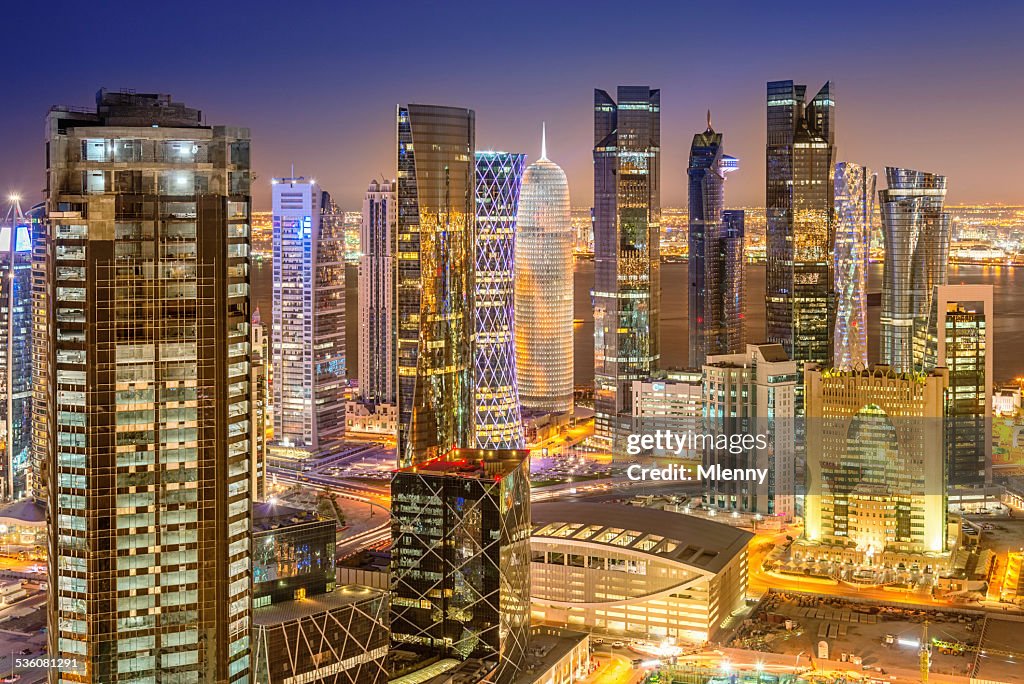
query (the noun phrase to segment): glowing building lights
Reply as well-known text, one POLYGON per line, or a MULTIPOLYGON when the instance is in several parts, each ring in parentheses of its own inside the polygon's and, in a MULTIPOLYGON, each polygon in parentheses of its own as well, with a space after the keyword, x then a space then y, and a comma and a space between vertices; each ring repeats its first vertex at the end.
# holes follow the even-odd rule
POLYGON ((876 177, 865 167, 849 162, 838 162, 835 168, 835 234, 834 265, 836 300, 836 313, 833 337, 834 363, 838 369, 865 368, 868 363, 867 334, 867 275, 871 218, 874 214, 874 202, 876 177))

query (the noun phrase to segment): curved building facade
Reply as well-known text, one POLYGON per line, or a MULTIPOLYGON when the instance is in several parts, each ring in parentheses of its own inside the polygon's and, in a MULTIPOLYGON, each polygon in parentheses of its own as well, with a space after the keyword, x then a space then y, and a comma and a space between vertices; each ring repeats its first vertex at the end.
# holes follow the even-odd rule
POLYGON ((701 642, 714 638, 726 617, 743 606, 747 579, 747 546, 752 533, 697 517, 650 508, 573 502, 536 504, 532 507, 531 564, 532 618, 538 621, 590 629, 598 633, 655 639, 680 639, 701 642))
POLYGON ((931 312, 934 287, 947 284, 946 262, 949 254, 951 235, 951 214, 943 210, 946 187, 946 176, 902 168, 887 167, 885 171, 888 188, 879 193, 885 252, 881 306, 881 362, 901 372, 922 369, 926 352, 928 318, 931 312))
POLYGON ((523 428, 518 398, 513 311, 515 274, 514 264, 516 219, 526 155, 501 152, 476 152, 476 221, 474 387, 476 407, 476 445, 482 449, 521 449, 524 445, 523 428))
POLYGON ((866 167, 851 162, 838 162, 835 167, 834 181, 835 199, 835 234, 834 267, 837 306, 833 337, 835 366, 841 370, 868 366, 867 333, 867 271, 869 258, 870 224, 873 216, 876 178, 866 167))
POLYGON ((516 231, 515 260, 515 339, 520 403, 524 408, 552 412, 569 412, 573 406, 573 233, 570 217, 570 198, 566 176, 562 169, 546 158, 546 145, 543 141, 541 158, 527 167, 523 179, 516 231))

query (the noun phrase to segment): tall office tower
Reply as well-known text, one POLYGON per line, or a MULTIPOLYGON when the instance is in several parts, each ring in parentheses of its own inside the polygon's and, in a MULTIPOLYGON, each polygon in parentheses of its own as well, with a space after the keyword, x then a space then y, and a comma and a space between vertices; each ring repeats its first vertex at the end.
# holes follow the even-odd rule
POLYGON ((951 214, 942 209, 947 186, 945 176, 901 168, 885 167, 888 188, 879 192, 885 251, 881 307, 881 361, 901 372, 923 368, 928 317, 931 311, 934 288, 947 282, 946 264, 949 254, 951 235, 951 214))
POLYGON ((724 210, 722 216, 722 224, 719 239, 719 251, 722 268, 721 286, 723 294, 723 316, 725 323, 723 330, 726 349, 733 353, 737 353, 746 347, 745 321, 746 317, 746 297, 745 214, 744 210, 724 210))
POLYGON ((764 435, 766 444, 744 449, 741 453, 717 452, 712 459, 725 467, 768 468, 768 476, 763 484, 710 480, 705 483, 707 502, 721 510, 782 517, 790 521, 796 513, 795 415, 796 411, 797 363, 789 358, 780 344, 748 344, 744 353, 708 357, 702 369, 704 425, 707 430, 717 434, 734 435, 764 435))
POLYGON ((946 547, 946 491, 942 423, 944 395, 949 380, 944 368, 927 373, 901 373, 890 367, 841 371, 809 365, 805 371, 807 432, 807 466, 809 487, 805 499, 805 529, 803 541, 793 549, 805 558, 893 567, 918 564, 923 568, 941 568, 946 547))
POLYGON ((475 427, 476 447, 483 449, 522 449, 525 445, 517 384, 514 320, 515 246, 516 219, 526 155, 501 152, 476 152, 476 240, 474 308, 475 313, 474 382, 476 421, 475 427))
POLYGON ((876 176, 868 169, 852 162, 838 162, 835 167, 834 184, 835 207, 834 268, 836 299, 836 313, 833 337, 833 355, 835 367, 842 370, 868 367, 867 326, 867 272, 869 261, 870 233, 874 207, 876 176))
POLYGON ((768 341, 781 344, 788 355, 802 367, 805 362, 831 363, 831 336, 834 309, 832 243, 834 128, 835 105, 830 81, 826 83, 810 102, 805 102, 806 87, 787 80, 767 83, 766 209, 767 229, 766 325, 768 341))
POLYGON ((689 255, 688 276, 689 367, 700 367, 709 355, 739 353, 743 322, 742 316, 730 318, 728 309, 742 298, 742 289, 737 292, 727 291, 729 285, 742 288, 742 269, 736 279, 737 265, 726 263, 727 252, 735 256, 723 241, 726 229, 724 219, 724 182, 727 173, 738 169, 738 160, 723 153, 723 136, 712 129, 709 111, 707 130, 694 136, 690 151, 688 174, 689 182, 689 255), (727 269, 733 273, 734 280, 727 282, 727 269))
POLYGON ((47 497, 49 456, 52 440, 50 429, 53 408, 50 390, 53 384, 53 368, 49 361, 49 337, 54 323, 53 288, 50 276, 53 270, 52 242, 48 239, 49 231, 45 203, 29 212, 36 214, 32 222, 31 267, 31 284, 32 366, 31 370, 32 386, 30 460, 27 476, 27 491, 29 496, 38 503, 46 503, 47 497))
POLYGON ((340 215, 328 193, 322 191, 315 181, 299 177, 272 179, 273 251, 274 276, 272 352, 274 368, 274 440, 279 445, 313 451, 340 437, 344 432, 345 348, 345 270, 340 215))
POLYGON ((251 342, 251 356, 250 387, 252 398, 250 405, 252 436, 251 444, 250 467, 252 477, 250 487, 253 501, 264 501, 266 494, 266 471, 268 444, 273 433, 273 406, 271 396, 271 374, 270 346, 265 327, 262 323, 260 312, 257 308, 252 316, 250 336, 251 342))
POLYGON ((396 215, 395 196, 395 183, 371 181, 364 197, 360 233, 360 252, 358 278, 359 340, 359 387, 362 400, 374 404, 395 404, 395 386, 394 287, 394 271, 393 264, 396 215))
POLYGON ((398 470, 392 479, 391 643, 429 655, 464 659, 472 657, 497 663, 498 673, 487 681, 509 682, 520 669, 526 652, 530 619, 530 531, 529 463, 527 451, 460 449, 438 459, 398 470))
POLYGON ((54 260, 49 275, 55 312, 46 350, 54 381, 47 385, 49 411, 49 574, 48 628, 50 656, 79 666, 51 673, 51 681, 109 684, 157 680, 223 683, 250 681, 250 400, 250 142, 248 129, 205 125, 200 111, 158 94, 116 93, 100 90, 95 113, 55 106, 48 115, 48 245, 54 260))
POLYGON ((595 436, 613 449, 631 428, 631 382, 649 377, 660 362, 660 91, 643 86, 619 86, 617 103, 603 89, 594 91, 594 224, 595 284, 593 292, 595 327, 595 436))
POLYGON ((520 402, 525 409, 560 413, 573 411, 573 253, 574 233, 571 223, 569 191, 565 172, 546 157, 546 136, 542 133, 541 158, 528 166, 524 174, 516 229, 514 314, 515 318, 516 355, 520 402))
POLYGON ((949 383, 946 394, 945 419, 946 468, 948 484, 956 486, 983 485, 992 481, 992 427, 993 311, 993 285, 945 285, 935 287, 928 327, 925 370, 941 367, 947 368, 949 383))
POLYGON ((410 105, 397 107, 397 260, 396 318, 399 421, 398 459, 401 466, 439 457, 453 448, 472 446, 475 417, 473 374, 475 227, 475 115, 473 110, 429 105, 410 105))
POLYGON ((31 225, 22 213, 19 198, 12 195, 5 219, 0 225, 0 500, 19 498, 25 491, 25 479, 31 439, 32 399, 32 280, 31 225))

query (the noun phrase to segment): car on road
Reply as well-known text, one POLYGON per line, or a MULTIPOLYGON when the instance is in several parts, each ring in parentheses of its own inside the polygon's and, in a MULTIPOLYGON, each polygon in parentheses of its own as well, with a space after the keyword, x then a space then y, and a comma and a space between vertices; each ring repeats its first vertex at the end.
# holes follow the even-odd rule
POLYGON ((20 681, 22 676, 17 674, 13 674, 2 678, 0 681, 4 684, 12 684, 20 681))
POLYGON ((623 641, 616 641, 612 643, 612 647, 615 648, 623 648, 625 645, 623 641))
POLYGON ((32 649, 28 648, 24 648, 18 653, 21 655, 29 655, 32 653, 32 649))
POLYGON ((591 643, 599 645, 604 643, 604 639, 600 637, 592 637, 591 639, 591 643))

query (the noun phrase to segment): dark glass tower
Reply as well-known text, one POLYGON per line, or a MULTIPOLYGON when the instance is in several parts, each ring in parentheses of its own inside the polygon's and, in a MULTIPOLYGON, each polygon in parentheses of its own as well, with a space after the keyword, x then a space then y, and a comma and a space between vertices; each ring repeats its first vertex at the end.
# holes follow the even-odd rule
POLYGON ((741 352, 743 319, 742 292, 742 256, 743 212, 729 214, 728 226, 724 212, 724 181, 727 173, 738 169, 738 160, 723 154, 722 135, 712 130, 709 111, 707 131, 694 136, 691 148, 688 172, 689 184, 689 258, 688 277, 689 367, 700 368, 708 356, 741 352), (740 236, 739 251, 727 235, 735 235, 737 228, 740 236), (730 257, 740 261, 732 263, 730 257))
POLYGON ((619 86, 617 103, 603 89, 594 92, 594 226, 595 284, 593 293, 595 326, 595 434, 609 445, 630 429, 631 381, 646 378, 660 365, 660 91, 644 86, 619 86))
POLYGON ((441 456, 453 448, 472 446, 475 408, 473 377, 475 225, 475 114, 470 109, 425 105, 410 105, 398 107, 397 192, 396 330, 398 335, 397 382, 399 421, 398 462, 404 466, 441 456))
POLYGON ((834 285, 832 256, 833 172, 835 128, 834 124, 835 108, 831 84, 827 82, 809 103, 805 101, 806 87, 786 80, 767 83, 766 207, 767 233, 766 331, 769 342, 782 344, 787 354, 801 366, 807 362, 831 364, 831 333, 834 314, 834 285))

